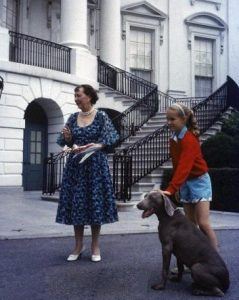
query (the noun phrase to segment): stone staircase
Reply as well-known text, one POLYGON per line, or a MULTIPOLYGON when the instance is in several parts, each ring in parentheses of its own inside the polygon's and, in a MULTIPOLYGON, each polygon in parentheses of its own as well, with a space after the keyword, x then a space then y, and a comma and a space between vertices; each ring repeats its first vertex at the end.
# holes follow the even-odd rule
POLYGON ((96 108, 105 107, 107 102, 107 108, 116 110, 117 111, 122 112, 126 110, 127 108, 131 106, 137 101, 130 97, 122 94, 121 93, 114 90, 109 87, 105 86, 102 84, 100 84, 98 95, 100 97, 95 106, 96 108))
MULTIPOLYGON (((169 160, 160 167, 152 171, 151 173, 144 177, 137 183, 132 186, 132 193, 131 200, 128 206, 133 206, 144 197, 145 193, 147 193, 151 190, 156 188, 160 188, 162 182, 163 174, 165 169, 172 169, 172 164, 170 160, 169 160)), ((127 146, 131 145, 138 140, 166 124, 166 117, 165 113, 157 113, 156 116, 152 117, 141 129, 135 136, 131 137, 122 144, 116 151, 122 149, 127 146)), ((202 143, 206 140, 212 136, 214 136, 217 132, 221 131, 222 121, 223 118, 229 118, 232 112, 232 109, 228 109, 223 115, 221 120, 217 122, 206 131, 200 138, 200 142, 202 143)), ((108 155, 108 160, 111 173, 113 176, 113 154, 108 155)), ((127 203, 122 205, 127 207, 127 203)), ((150 157, 150 151, 147 156, 150 157)), ((125 208, 122 209, 125 210, 125 208)))

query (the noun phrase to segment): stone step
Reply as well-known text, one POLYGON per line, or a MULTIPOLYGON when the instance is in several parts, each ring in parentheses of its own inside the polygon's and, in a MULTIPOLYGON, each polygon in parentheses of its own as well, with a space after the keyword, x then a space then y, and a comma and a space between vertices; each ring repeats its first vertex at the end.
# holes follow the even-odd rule
POLYGON ((155 184, 153 183, 135 183, 137 184, 133 185, 131 191, 134 192, 142 192, 146 193, 151 190, 153 189, 155 184))

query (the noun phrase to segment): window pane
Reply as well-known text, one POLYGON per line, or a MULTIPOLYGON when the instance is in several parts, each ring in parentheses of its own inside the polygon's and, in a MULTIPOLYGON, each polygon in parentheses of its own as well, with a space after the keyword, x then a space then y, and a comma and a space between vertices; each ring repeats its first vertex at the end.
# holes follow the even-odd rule
POLYGON ((145 67, 145 57, 141 55, 142 56, 138 56, 137 63, 137 68, 144 69, 145 67))
POLYGON ((31 164, 35 164, 35 154, 30 154, 30 162, 31 164))
POLYGON ((40 164, 41 162, 41 154, 36 154, 36 164, 40 164))
POLYGON ((137 43, 133 42, 131 42, 130 45, 130 54, 133 55, 137 55, 137 43))
POLYGON ((41 141, 41 131, 37 131, 37 141, 41 141))
POLYGON ((152 43, 151 38, 152 36, 150 32, 145 32, 145 43, 151 44, 152 43))
POLYGON ((212 78, 198 77, 196 77, 195 80, 195 96, 198 97, 205 97, 209 96, 212 92, 212 78))
POLYGON ((130 35, 130 40, 133 42, 137 42, 137 31, 135 30, 131 30, 130 35))
POLYGON ((144 44, 140 43, 138 43, 138 55, 144 55, 144 44))
POLYGON ((31 142, 30 147, 30 151, 31 153, 35 153, 36 151, 35 142, 31 142))
POLYGON ((130 67, 133 68, 137 68, 137 56, 135 55, 131 55, 130 58, 130 67))
POLYGON ((149 69, 150 71, 151 67, 151 57, 145 57, 145 69, 149 69))
POLYGON ((151 44, 145 44, 145 55, 147 56, 151 56, 151 44))
POLYGON ((144 34, 145 36, 144 32, 140 31, 138 31, 138 43, 140 43, 144 44, 144 34))
POLYGON ((152 33, 141 30, 131 29, 130 34, 130 68, 134 69, 151 70, 152 68, 152 33))
POLYGON ((31 131, 31 139, 30 137, 31 141, 35 141, 36 133, 35 131, 31 131))
POLYGON ((195 38, 194 52, 194 56, 195 62, 194 60, 195 74, 197 76, 208 76, 212 77, 213 75, 213 41, 208 39, 199 38, 195 38))
POLYGON ((38 142, 36 145, 36 151, 37 153, 41 153, 41 143, 38 142))

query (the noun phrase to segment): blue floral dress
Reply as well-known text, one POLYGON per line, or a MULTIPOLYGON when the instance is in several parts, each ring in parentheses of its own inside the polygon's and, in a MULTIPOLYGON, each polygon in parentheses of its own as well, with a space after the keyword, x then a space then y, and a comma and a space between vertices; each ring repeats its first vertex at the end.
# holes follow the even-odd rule
POLYGON ((57 211, 56 222, 71 225, 99 225, 118 221, 118 218, 115 197, 113 189, 112 182, 105 149, 117 142, 119 137, 111 121, 105 112, 101 111, 97 111, 94 120, 90 125, 83 127, 78 127, 77 120, 78 113, 72 114, 68 119, 67 124, 70 128, 72 135, 72 144, 67 144, 62 134, 58 137, 57 142, 60 146, 66 145, 71 146, 74 144, 81 146, 90 143, 101 143, 107 147, 97 151, 84 161, 83 163, 79 164, 78 154, 76 160, 74 154, 70 154, 64 169, 59 202, 57 211))

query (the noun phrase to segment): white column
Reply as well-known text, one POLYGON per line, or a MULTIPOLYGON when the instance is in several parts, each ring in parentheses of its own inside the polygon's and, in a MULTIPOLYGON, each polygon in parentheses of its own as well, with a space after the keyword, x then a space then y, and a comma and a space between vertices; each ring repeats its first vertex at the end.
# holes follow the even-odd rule
POLYGON ((0 60, 5 61, 9 61, 9 44, 10 40, 9 33, 8 29, 0 26, 0 60))
POLYGON ((63 44, 72 48, 76 48, 80 47, 87 48, 87 0, 61 0, 61 39, 63 44))
POLYGON ((72 48, 71 55, 71 73, 76 75, 80 77, 79 83, 88 83, 92 85, 97 88, 97 60, 96 56, 92 55, 89 50, 87 43, 87 0, 61 0, 61 44, 72 48))
POLYGON ((100 55, 101 59, 115 66, 120 67, 121 65, 121 21, 120 0, 101 0, 101 7, 100 14, 101 12, 100 21, 100 55))

